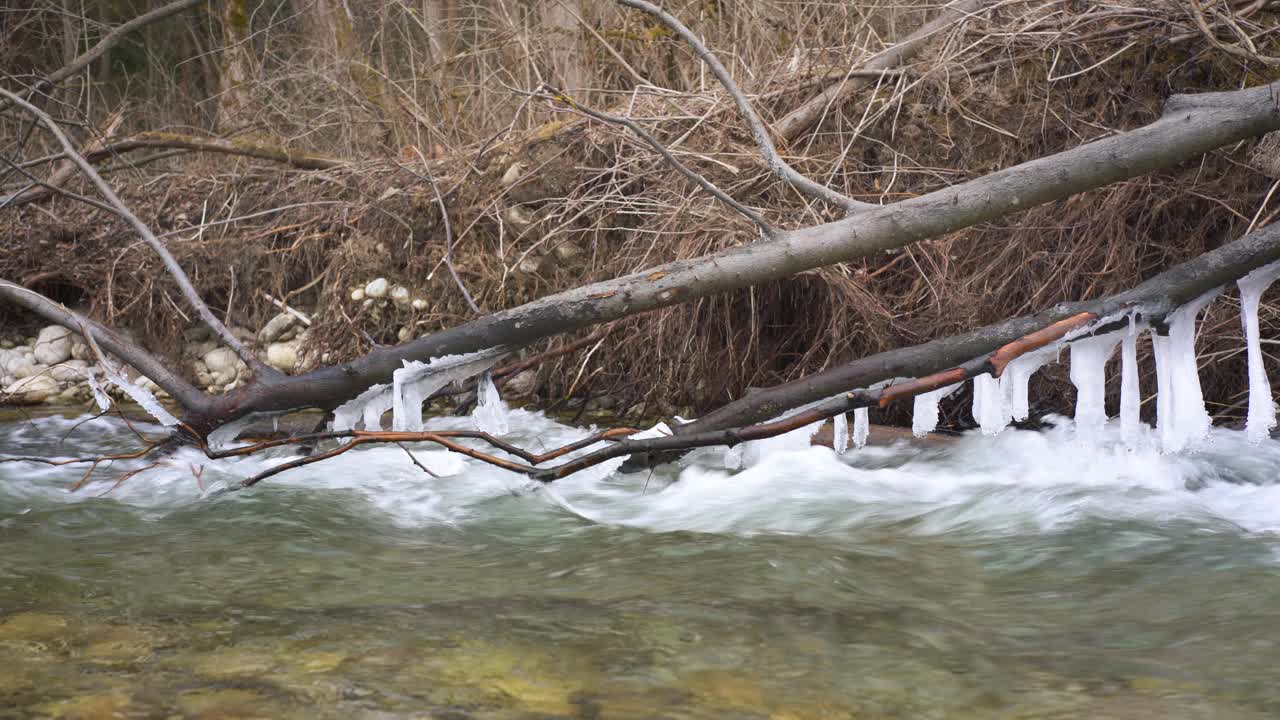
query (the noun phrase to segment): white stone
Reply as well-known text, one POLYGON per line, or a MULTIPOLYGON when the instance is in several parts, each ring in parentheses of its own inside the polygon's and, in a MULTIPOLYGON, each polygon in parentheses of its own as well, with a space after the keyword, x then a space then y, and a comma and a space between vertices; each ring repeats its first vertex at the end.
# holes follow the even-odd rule
POLYGON ((536 274, 540 273, 542 266, 542 259, 529 254, 517 264, 517 271, 527 274, 536 274))
POLYGON ((51 325, 40 332, 40 337, 36 338, 35 356, 37 360, 46 365, 55 365, 64 360, 72 360, 72 332, 60 325, 51 325))
POLYGON ((400 284, 392 288, 390 292, 390 299, 398 306, 404 307, 408 305, 410 301, 410 293, 408 289, 400 284))
POLYGON ((82 382, 86 380, 88 375, 88 363, 84 361, 72 359, 49 368, 49 375, 59 382, 65 384, 82 382))
POLYGON ((365 292, 363 288, 357 288, 351 292, 350 296, 351 300, 357 302, 361 301, 365 299, 365 292))
POLYGON ((388 281, 384 278, 376 278, 368 283, 364 289, 365 295, 370 298, 381 298, 385 297, 388 291, 388 281))
POLYGON ((555 246, 554 251, 557 256, 562 260, 569 260, 581 254, 582 250, 574 243, 570 241, 565 241, 555 246))
POLYGON ((500 180, 501 185, 505 187, 509 187, 517 182, 520 178, 523 172, 524 167, 522 163, 516 162, 507 168, 500 180))
POLYGON ((272 343, 267 348, 267 364, 283 372, 292 372, 298 366, 298 342, 293 342, 272 343))
POLYGON ((38 404, 59 393, 61 388, 53 378, 43 375, 39 375, 20 379, 5 387, 3 401, 12 404, 38 404))
POLYGON ((506 380, 502 390, 510 396, 523 396, 530 395, 535 391, 537 384, 537 373, 531 369, 527 369, 506 380))
POLYGON ((427 309, 427 302, 421 298, 417 298, 412 301, 411 306, 413 309, 419 311, 427 309))
POLYGON ((280 313, 272 318, 258 333, 258 339, 264 343, 272 343, 281 339, 284 334, 295 326, 299 321, 295 316, 289 313, 280 313))
POLYGON ((71 353, 72 359, 83 361, 88 361, 95 360, 94 354, 91 347, 78 336, 72 338, 71 353))
POLYGON ((15 362, 11 363, 8 367, 8 373, 20 379, 34 376, 39 374, 46 367, 42 365, 37 365, 24 357, 15 362))
POLYGON ((205 354, 202 359, 212 376, 215 383, 221 385, 233 382, 238 376, 240 371, 244 366, 243 362, 230 348, 218 347, 205 354))

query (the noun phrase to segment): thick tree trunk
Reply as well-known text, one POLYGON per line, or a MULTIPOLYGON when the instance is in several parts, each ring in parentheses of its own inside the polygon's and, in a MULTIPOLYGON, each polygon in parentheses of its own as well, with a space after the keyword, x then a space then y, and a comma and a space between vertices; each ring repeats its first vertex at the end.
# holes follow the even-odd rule
POLYGON ((223 130, 235 129, 250 123, 253 117, 251 83, 254 76, 255 61, 251 42, 250 13, 251 9, 248 0, 225 0, 222 15, 223 43, 216 127, 223 130))

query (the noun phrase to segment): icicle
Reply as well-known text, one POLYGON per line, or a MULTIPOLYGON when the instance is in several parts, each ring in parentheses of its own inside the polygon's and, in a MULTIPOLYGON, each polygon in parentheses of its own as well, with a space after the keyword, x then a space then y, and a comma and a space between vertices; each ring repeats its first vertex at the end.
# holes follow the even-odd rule
POLYGON ((742 467, 743 459, 743 453, 746 443, 740 443, 725 451, 723 462, 725 469, 730 470, 737 470, 742 467))
POLYGON ((1272 399, 1271 388, 1263 363, 1263 358, 1260 346, 1258 308, 1262 296, 1266 290, 1280 275, 1280 261, 1255 270, 1239 280, 1242 319, 1247 348, 1249 400, 1246 429, 1248 440, 1256 444, 1267 438, 1277 423, 1275 405, 1272 399))
MULTIPOLYGON (((122 372, 112 367, 109 362, 104 361, 100 365, 106 375, 108 380, 118 387, 149 414, 164 426, 175 426, 180 422, 163 407, 155 397, 147 390, 131 382, 125 378, 122 372)), ((100 404, 101 399, 97 399, 100 404)))
POLYGON ((207 440, 208 446, 214 450, 226 449, 232 445, 238 435, 254 421, 270 417, 273 422, 273 427, 277 429, 279 416, 285 413, 253 413, 221 426, 209 433, 207 440))
POLYGON ((975 419, 980 425, 982 433, 986 435, 995 435, 1002 431, 1008 424, 1011 418, 1007 401, 999 380, 988 373, 984 373, 973 378, 974 399, 972 412, 975 419))
POLYGON ((833 448, 837 454, 843 454, 848 448, 849 441, 847 415, 842 412, 833 417, 833 448))
POLYGON ((508 417, 509 409, 506 403, 502 400, 496 387, 493 382, 491 372, 485 372, 478 382, 477 387, 477 404, 472 416, 478 430, 497 436, 504 435, 510 431, 508 417))
POLYGON ((331 424, 334 431, 340 432, 354 429, 365 418, 365 406, 380 396, 390 397, 391 386, 387 384, 378 384, 370 387, 353 399, 341 405, 334 410, 334 419, 331 424))
POLYGON ((1124 445, 1131 450, 1137 447, 1140 434, 1140 407, 1141 401, 1137 360, 1136 343, 1140 330, 1137 325, 1135 315, 1131 314, 1129 318, 1129 326, 1122 341, 1122 369, 1120 411, 1121 435, 1124 445))
POLYGON ((392 403, 388 409, 393 409, 393 430, 419 432, 422 428, 422 405, 426 398, 450 383, 477 375, 491 368, 506 352, 501 348, 491 348, 486 350, 468 354, 443 356, 426 362, 405 361, 404 366, 394 372, 391 396, 392 403))
POLYGON ((374 396, 362 406, 362 419, 365 430, 382 431, 381 419, 386 412, 393 409, 394 399, 391 393, 384 392, 374 396))
POLYGON ((108 410, 111 406, 111 399, 99 384, 96 377, 97 367, 89 369, 87 376, 87 381, 93 396, 100 410, 104 412, 108 410))
POLYGON ((1196 320, 1200 311, 1221 291, 1217 288, 1188 303, 1168 316, 1169 334, 1167 338, 1153 335, 1158 381, 1163 381, 1163 387, 1158 389, 1161 395, 1168 395, 1162 404, 1158 396, 1157 409, 1162 447, 1164 452, 1176 452, 1203 438, 1211 428, 1211 419, 1205 408, 1199 379, 1195 347, 1196 320))
POLYGON ((960 388, 963 383, 957 383, 936 390, 918 395, 914 399, 912 432, 915 437, 924 437, 930 432, 936 429, 939 419, 939 402, 944 398, 960 388))
POLYGON ((1114 332, 1074 341, 1070 345, 1070 377, 1077 390, 1075 421, 1077 439, 1086 444, 1097 444, 1107 420, 1105 404, 1105 367, 1122 335, 1114 332))
POLYGON ((866 444, 869 434, 869 409, 865 408, 859 408, 854 410, 854 424, 852 440, 854 445, 857 449, 862 449, 866 444))
POLYGON ((1000 381, 1005 390, 1006 401, 1009 405, 1008 412, 1011 419, 1017 421, 1026 420, 1030 415, 1028 390, 1030 378, 1047 363, 1056 360, 1060 349, 1056 345, 1022 355, 1009 362, 1001 376, 1000 381))

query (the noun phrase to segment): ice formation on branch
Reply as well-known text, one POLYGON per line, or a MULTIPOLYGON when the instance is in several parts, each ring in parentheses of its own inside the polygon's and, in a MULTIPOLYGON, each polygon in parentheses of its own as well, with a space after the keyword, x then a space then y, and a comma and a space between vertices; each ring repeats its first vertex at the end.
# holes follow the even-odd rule
POLYGON ((854 424, 852 440, 857 449, 863 448, 866 444, 869 434, 869 408, 859 408, 854 411, 854 424))
POLYGON ((1182 306, 1168 316, 1169 336, 1151 335, 1157 370, 1157 421, 1162 451, 1176 452, 1203 438, 1211 428, 1211 419, 1205 407, 1199 379, 1195 345, 1196 321, 1198 314, 1222 289, 1217 288, 1182 306))
POLYGON ((1120 410, 1121 435, 1122 441, 1127 448, 1133 449, 1137 447, 1141 432, 1140 412, 1141 400, 1136 348, 1137 339, 1143 328, 1137 324, 1135 315, 1131 314, 1129 318, 1129 325, 1122 340, 1121 387, 1120 410))
POLYGON ((508 405, 502 399, 493 381, 491 372, 485 372, 477 384, 477 401, 472 417, 477 429, 495 436, 504 435, 510 432, 508 405))
POLYGON ((1105 402, 1106 364, 1123 336, 1120 332, 1113 332, 1077 340, 1070 344, 1070 378, 1077 391, 1075 414, 1075 424, 1077 439, 1086 444, 1095 444, 1100 438, 1107 421, 1105 402))
POLYGON ((843 412, 836 414, 833 418, 833 448, 837 454, 843 454, 848 448, 849 441, 847 415, 843 412))
POLYGON ((1007 364, 999 380, 1006 394, 1006 400, 1009 404, 1009 411, 1012 421, 1025 421, 1030 415, 1029 400, 1029 379, 1044 365, 1057 359, 1060 351, 1060 346, 1055 344, 1020 356, 1007 364))
POLYGON ((381 419, 387 410, 393 411, 393 430, 417 432, 422 430, 422 405, 428 397, 451 382, 464 380, 490 369, 505 352, 500 348, 491 348, 477 353, 444 356, 425 362, 405 361, 403 367, 393 372, 393 383, 374 385, 353 399, 335 409, 332 426, 335 431, 353 430, 359 422, 368 430, 381 430, 381 419))
POLYGON ((1266 290, 1280 275, 1280 262, 1276 262, 1253 271, 1239 280, 1242 320, 1246 340, 1248 367, 1248 409, 1246 429, 1248 439, 1256 444, 1269 436, 1270 430, 1277 425, 1275 404, 1272 399, 1271 388, 1263 363, 1261 347, 1258 312, 1260 300, 1266 290))
MULTIPOLYGON (((129 381, 120 370, 114 368, 106 358, 102 357, 99 365, 102 369, 108 381, 117 386, 136 403, 161 424, 168 427, 179 425, 178 419, 168 412, 148 390, 129 381)), ((110 404, 110 400, 97 384, 91 371, 89 376, 95 399, 101 409, 106 410, 110 404)))
POLYGON ((975 419, 979 424, 983 435, 995 435, 1001 432, 1009 423, 1012 417, 1011 406, 1008 395, 1005 391, 1007 384, 987 373, 973 377, 973 403, 972 412, 975 419))
POLYGON ((915 437, 924 437, 930 432, 936 429, 939 418, 939 402, 944 398, 959 389, 963 383, 957 383, 928 392, 916 395, 913 402, 913 419, 912 432, 915 437))

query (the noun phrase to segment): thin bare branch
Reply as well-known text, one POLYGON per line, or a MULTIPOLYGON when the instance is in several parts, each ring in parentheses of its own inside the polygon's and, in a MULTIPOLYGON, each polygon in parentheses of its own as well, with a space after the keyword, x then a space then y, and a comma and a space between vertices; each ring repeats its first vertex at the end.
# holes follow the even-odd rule
POLYGON ((647 130, 629 118, 614 115, 587 107, 578 103, 564 93, 554 88, 545 85, 539 90, 544 92, 543 97, 563 105, 595 119, 625 127, 642 140, 658 153, 675 169, 722 203, 750 220, 757 225, 763 236, 772 239, 776 238, 776 232, 760 214, 737 201, 701 175, 695 172, 678 159, 647 130))
MULTIPOLYGON (((122 41, 129 34, 148 25, 199 5, 205 4, 208 0, 178 0, 138 16, 118 26, 104 36, 92 47, 65 65, 39 80, 20 95, 23 100, 28 99, 37 92, 43 92, 88 66, 122 41)), ((0 113, 11 107, 13 98, 9 98, 7 102, 0 102, 0 113)))
POLYGON ((888 73, 902 65, 923 48, 935 35, 957 23, 966 20, 991 0, 959 0, 944 9, 935 19, 925 24, 902 41, 882 51, 865 62, 858 71, 835 77, 836 83, 828 87, 788 113, 777 125, 777 133, 788 142, 794 141, 817 122, 832 104, 840 101, 865 86, 880 79, 877 73, 888 73))
POLYGON ((615 0, 620 4, 646 13, 661 22, 681 37, 707 65, 732 98, 749 126, 759 150, 774 173, 806 195, 842 208, 849 214, 877 206, 850 198, 814 181, 800 173, 780 157, 768 130, 750 102, 724 66, 715 55, 694 33, 677 18, 656 5, 646 0, 615 0))
POLYGON ((209 309, 184 271, 162 241, 123 203, 111 187, 75 147, 57 123, 45 112, 10 91, 0 88, 0 94, 38 119, 60 143, 66 156, 79 167, 113 208, 115 213, 129 224, 145 243, 158 254, 184 296, 209 328, 229 347, 233 349, 260 378, 275 378, 283 375, 262 363, 209 309))

